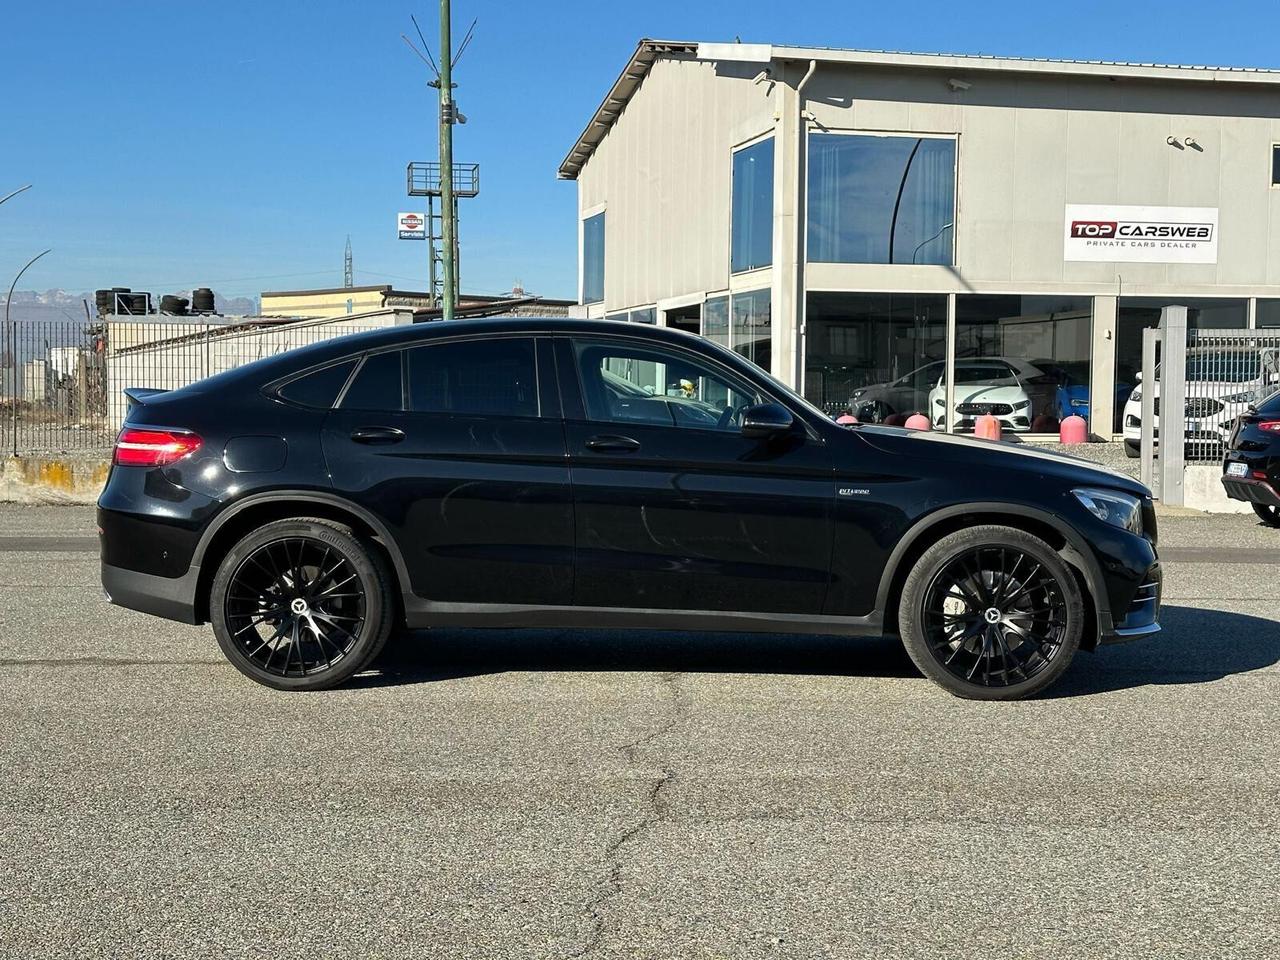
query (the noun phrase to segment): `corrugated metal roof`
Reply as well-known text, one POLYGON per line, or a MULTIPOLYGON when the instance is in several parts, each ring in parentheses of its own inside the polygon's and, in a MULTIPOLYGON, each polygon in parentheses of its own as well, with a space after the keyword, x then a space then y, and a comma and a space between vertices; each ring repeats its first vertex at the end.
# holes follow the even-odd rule
POLYGON ((816 60, 919 69, 966 69, 1098 77, 1126 77, 1151 80, 1280 83, 1280 69, 1249 67, 1170 64, 1098 60, 1016 57, 959 53, 927 53, 849 48, 779 46, 643 39, 557 171, 560 179, 574 179, 622 111, 659 56, 675 54, 710 60, 732 60, 737 47, 743 60, 816 60))

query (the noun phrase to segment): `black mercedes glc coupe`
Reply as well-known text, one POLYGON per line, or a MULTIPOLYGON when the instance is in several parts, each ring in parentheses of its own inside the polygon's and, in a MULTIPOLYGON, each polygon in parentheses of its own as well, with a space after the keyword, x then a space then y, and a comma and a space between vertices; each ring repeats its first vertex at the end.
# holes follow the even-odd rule
POLYGON ((1161 583, 1152 500, 1145 486, 1086 462, 1018 445, 872 425, 841 426, 738 354, 694 335, 628 323, 524 318, 421 324, 341 337, 255 362, 174 391, 134 390, 99 507, 103 585, 113 603, 187 623, 209 622, 230 663, 257 682, 289 691, 332 687, 369 666, 396 627, 577 627, 899 636, 921 671, 954 694, 978 699, 1017 699, 1040 691, 1062 674, 1079 648, 1156 633, 1161 583))

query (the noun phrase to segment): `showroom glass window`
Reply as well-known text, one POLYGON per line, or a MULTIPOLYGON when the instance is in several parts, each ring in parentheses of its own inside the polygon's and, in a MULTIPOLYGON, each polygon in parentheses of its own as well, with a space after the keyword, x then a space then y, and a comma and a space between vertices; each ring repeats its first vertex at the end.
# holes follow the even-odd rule
POLYGON ((656 325, 656 310, 652 307, 630 311, 626 318, 633 323, 639 323, 651 325, 656 325))
POLYGON ((605 215, 601 212, 583 221, 582 257, 583 261, 583 281, 582 302, 586 304, 602 302, 604 298, 605 215))
POLYGON ((956 142, 953 138, 827 134, 813 134, 809 137, 807 258, 813 262, 896 264, 952 264, 955 211, 956 142))
POLYGON ((1273 328, 1280 327, 1280 300, 1274 299, 1257 299, 1256 304, 1256 326, 1260 328, 1273 328))
POLYGON ((462 416, 538 417, 538 402, 533 340, 529 338, 490 338, 482 340, 423 345, 407 350, 410 410, 416 413, 447 414, 462 416))
POLYGON ((732 155, 731 269, 734 274, 771 265, 773 212, 774 144, 772 137, 737 150, 732 155))
POLYGON ((862 421, 903 423, 910 414, 928 411, 929 394, 945 370, 947 303, 946 295, 810 293, 807 298, 804 396, 831 416, 852 411, 862 421))
POLYGON ((732 295, 731 325, 729 345, 734 350, 766 371, 771 367, 771 289, 766 288, 759 290, 732 295))
MULTIPOLYGON (((971 433, 978 417, 989 412, 1001 421, 1002 432, 1056 433, 1066 415, 1090 416, 1090 368, 1093 307, 1092 297, 1043 295, 961 295, 956 298, 955 380, 953 430, 971 433)), ((946 421, 946 377, 938 377, 929 400, 931 418, 937 426, 946 421)))
MULTIPOLYGON (((1115 380, 1117 392, 1125 389, 1125 396, 1137 382, 1136 375, 1142 364, 1142 329, 1159 327, 1162 309, 1167 306, 1182 305, 1187 307, 1187 327, 1199 329, 1244 329, 1247 325, 1247 299, 1122 297, 1117 300, 1117 312, 1115 346, 1115 380)), ((1114 429, 1119 432, 1123 404, 1118 404, 1114 429)))
POLYGON ((704 306, 702 322, 702 335, 708 339, 727 347, 729 343, 729 301, 727 296, 719 296, 706 299, 704 306))

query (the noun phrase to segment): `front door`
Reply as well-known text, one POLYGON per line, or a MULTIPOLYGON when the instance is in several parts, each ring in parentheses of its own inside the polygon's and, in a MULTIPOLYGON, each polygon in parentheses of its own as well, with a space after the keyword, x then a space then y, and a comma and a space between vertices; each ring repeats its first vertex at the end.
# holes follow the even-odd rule
POLYGON ((421 597, 438 602, 563 605, 572 599, 573 527, 568 468, 549 347, 531 337, 488 337, 481 339, 436 342, 368 355, 324 427, 324 447, 335 490, 388 522, 407 565, 413 591, 421 597), (543 374, 539 376, 538 351, 544 354, 543 374))
POLYGON ((809 614, 821 613, 828 582, 832 529, 832 463, 827 448, 797 421, 795 433, 765 441, 742 437, 740 423, 742 408, 769 399, 747 379, 714 359, 682 348, 631 338, 558 338, 557 365, 564 394, 566 439, 575 499, 576 555, 575 604, 586 606, 809 614))

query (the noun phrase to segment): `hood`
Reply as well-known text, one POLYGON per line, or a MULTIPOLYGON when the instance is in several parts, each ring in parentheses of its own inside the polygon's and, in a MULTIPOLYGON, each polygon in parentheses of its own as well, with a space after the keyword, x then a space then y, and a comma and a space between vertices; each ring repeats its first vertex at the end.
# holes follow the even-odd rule
POLYGON ((847 428, 883 452, 934 462, 961 465, 973 464, 988 468, 995 466, 1024 473, 1052 477, 1074 485, 1091 485, 1123 490, 1135 495, 1150 497, 1150 490, 1129 476, 1086 459, 1050 451, 1025 443, 1014 444, 946 433, 863 424, 847 428))

